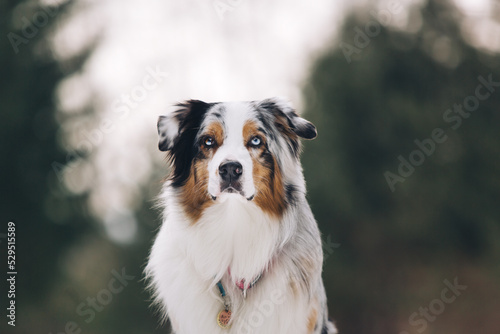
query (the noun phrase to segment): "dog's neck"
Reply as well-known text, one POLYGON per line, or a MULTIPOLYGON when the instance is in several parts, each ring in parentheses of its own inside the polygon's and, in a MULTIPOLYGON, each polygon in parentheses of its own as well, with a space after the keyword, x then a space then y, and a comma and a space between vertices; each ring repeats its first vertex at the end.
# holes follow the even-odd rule
POLYGON ((236 194, 229 194, 220 197, 214 205, 206 209, 200 219, 187 228, 190 235, 190 242, 187 246, 187 252, 196 270, 204 279, 217 281, 227 274, 230 267, 230 278, 237 287, 242 282, 250 282, 267 270, 273 256, 279 246, 279 232, 280 226, 279 222, 263 212, 259 207, 236 194))

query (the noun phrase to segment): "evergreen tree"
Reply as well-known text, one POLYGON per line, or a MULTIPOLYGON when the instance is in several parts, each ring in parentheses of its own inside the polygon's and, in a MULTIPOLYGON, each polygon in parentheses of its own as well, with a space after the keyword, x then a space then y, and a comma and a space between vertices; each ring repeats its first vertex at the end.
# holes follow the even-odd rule
MULTIPOLYGON (((492 266, 499 261, 500 213, 497 202, 500 198, 499 110, 500 106, 500 73, 497 54, 487 54, 471 47, 462 38, 459 27, 461 16, 449 2, 429 1, 422 9, 414 8, 410 17, 422 19, 421 29, 414 33, 394 29, 387 25, 374 24, 374 17, 354 14, 345 22, 340 38, 329 52, 320 58, 315 65, 305 92, 307 117, 318 126, 319 137, 305 146, 304 165, 311 204, 325 236, 342 245, 326 260, 325 275, 332 316, 338 319, 342 333, 394 333, 403 327, 412 328, 407 319, 413 311, 436 297, 436 291, 446 278, 472 279, 474 263, 481 261, 492 266)), ((452 312, 455 322, 433 324, 447 330, 438 332, 466 333, 464 323, 472 320, 452 312)), ((486 279, 499 278, 498 270, 484 266, 476 274, 486 279)), ((483 307, 476 301, 471 301, 472 307, 483 307)), ((487 317, 495 317, 491 310, 486 309, 487 317)), ((481 296, 489 301, 491 291, 481 296)), ((385 16, 375 20, 380 23, 385 16)))

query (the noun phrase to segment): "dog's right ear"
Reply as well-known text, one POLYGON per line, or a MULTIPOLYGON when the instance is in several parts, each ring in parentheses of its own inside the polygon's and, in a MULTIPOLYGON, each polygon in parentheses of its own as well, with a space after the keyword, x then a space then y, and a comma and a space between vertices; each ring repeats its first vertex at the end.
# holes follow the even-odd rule
POLYGON ((172 114, 166 116, 159 116, 157 124, 158 133, 159 137, 159 142, 158 146, 160 151, 166 151, 171 150, 173 146, 175 141, 179 134, 179 127, 180 123, 176 116, 172 114))
POLYGON ((161 151, 168 151, 172 149, 183 133, 187 130, 196 130, 199 125, 202 115, 208 108, 210 104, 197 100, 189 100, 176 105, 179 109, 168 115, 159 117, 157 124, 159 138, 159 142, 158 146, 161 151))

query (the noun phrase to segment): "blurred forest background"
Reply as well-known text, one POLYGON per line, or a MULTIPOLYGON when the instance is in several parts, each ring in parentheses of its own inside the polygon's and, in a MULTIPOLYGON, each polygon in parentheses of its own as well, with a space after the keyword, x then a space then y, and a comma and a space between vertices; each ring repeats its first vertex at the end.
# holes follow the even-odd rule
MULTIPOLYGON (((298 111, 318 126, 319 138, 305 144, 303 162, 311 206, 323 233, 325 253, 324 277, 331 315, 342 334, 375 333, 500 334, 500 182, 500 31, 500 8, 496 2, 491 4, 492 29, 485 29, 482 44, 469 34, 464 13, 450 1, 429 0, 404 7, 408 24, 403 27, 391 25, 391 11, 381 12, 374 2, 352 10, 312 64, 302 64, 311 71, 302 85, 303 110, 298 111), (436 308, 446 281, 456 280, 468 288, 425 323, 425 327, 408 319, 422 308, 436 308), (420 149, 414 140, 426 141, 438 127, 446 137, 430 154, 411 154, 420 149), (386 172, 398 175, 401 158, 418 162, 413 171, 389 185, 386 172), (499 83, 479 90, 487 99, 475 98, 481 78, 499 83), (456 104, 465 104, 463 114, 447 111, 456 104)), ((2 297, 0 329, 2 333, 68 333, 78 327, 84 333, 168 333, 149 306, 149 295, 145 292, 142 271, 159 222, 158 213, 152 208, 161 177, 167 172, 159 154, 146 183, 135 193, 141 200, 104 224, 89 207, 89 192, 85 187, 79 192, 59 179, 76 159, 90 159, 90 152, 66 150, 60 132, 66 116, 58 111, 56 92, 61 81, 81 71, 99 41, 98 37, 63 62, 55 56, 46 40, 71 10, 73 4, 1 1, 0 33, 0 101, 4 121, 0 123, 2 191, 0 245, 4 269, 6 222, 17 222, 17 320, 15 329, 6 324, 5 278, 0 283, 2 297), (28 38, 17 18, 30 17, 42 8, 49 8, 46 24, 28 38), (110 237, 109 225, 118 220, 134 221, 128 225, 133 237, 121 243, 110 237), (130 278, 120 293, 108 294, 110 279, 124 271, 130 278), (50 19, 55 11, 60 19, 50 19)), ((143 150, 156 150, 155 120, 145 141, 143 150)), ((82 112, 90 118, 100 118, 90 106, 82 112)))

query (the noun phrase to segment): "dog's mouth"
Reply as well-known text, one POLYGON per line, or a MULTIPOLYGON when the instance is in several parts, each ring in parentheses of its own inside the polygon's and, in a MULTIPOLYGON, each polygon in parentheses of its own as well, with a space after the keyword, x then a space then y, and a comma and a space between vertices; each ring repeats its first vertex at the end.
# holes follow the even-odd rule
POLYGON ((254 199, 254 195, 249 196, 247 197, 243 191, 243 190, 240 189, 240 187, 235 187, 231 185, 229 185, 224 188, 221 188, 220 194, 217 196, 210 194, 212 200, 216 201, 221 195, 226 194, 231 194, 240 195, 246 199, 246 200, 250 201, 254 199))

